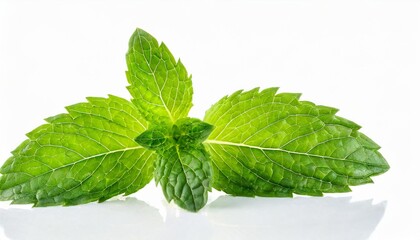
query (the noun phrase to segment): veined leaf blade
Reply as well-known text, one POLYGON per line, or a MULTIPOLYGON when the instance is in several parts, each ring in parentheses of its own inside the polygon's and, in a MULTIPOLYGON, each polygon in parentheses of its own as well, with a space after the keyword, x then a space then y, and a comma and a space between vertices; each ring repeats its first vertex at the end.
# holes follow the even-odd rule
POLYGON ((65 205, 75 205, 95 201, 103 201, 116 195, 136 192, 151 180, 153 176, 153 161, 155 157, 154 153, 139 146, 133 139, 147 128, 147 123, 142 117, 133 104, 119 97, 109 96, 109 98, 88 98, 88 102, 74 105, 67 107, 68 113, 55 116, 46 119, 47 123, 27 134, 29 139, 23 142, 1 168, 0 187, 0 200, 12 200, 12 203, 32 203, 36 206, 65 205))
POLYGON ((172 199, 179 206, 189 211, 196 212, 206 205, 208 198, 208 192, 211 191, 211 180, 212 176, 211 163, 208 154, 201 143, 194 146, 185 146, 173 145, 158 154, 158 159, 156 162, 155 179, 161 186, 164 194, 169 203, 172 199))
POLYGON ((128 70, 126 75, 130 85, 128 88, 133 98, 133 102, 139 109, 142 114, 148 121, 156 123, 164 121, 172 123, 179 119, 187 116, 189 111, 192 106, 192 97, 193 91, 191 78, 180 60, 176 61, 164 43, 160 44, 153 36, 141 29, 137 29, 131 37, 128 52, 126 56, 128 70))
POLYGON ((387 171, 389 166, 378 150, 378 145, 357 130, 361 127, 350 121, 335 115, 337 109, 316 105, 309 102, 299 101, 300 94, 285 93, 277 94, 277 88, 271 88, 260 91, 256 89, 246 92, 239 91, 222 99, 207 111, 204 121, 213 124, 215 128, 209 138, 204 144, 211 155, 214 169, 214 188, 236 195, 256 196, 290 196, 294 193, 319 196, 328 192, 345 192, 350 191, 349 186, 362 184, 371 182, 370 177, 387 171))

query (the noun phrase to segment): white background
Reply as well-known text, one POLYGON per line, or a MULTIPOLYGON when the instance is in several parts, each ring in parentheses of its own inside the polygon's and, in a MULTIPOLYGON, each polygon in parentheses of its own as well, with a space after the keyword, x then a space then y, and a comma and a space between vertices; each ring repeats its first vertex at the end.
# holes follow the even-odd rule
POLYGON ((194 106, 190 115, 201 118, 206 109, 223 96, 239 89, 279 86, 281 91, 303 93, 302 99, 340 108, 339 115, 350 119, 363 126, 362 131, 382 146, 382 152, 392 169, 385 174, 374 178, 375 184, 354 187, 352 193, 331 195, 325 198, 265 199, 232 198, 216 192, 211 194, 211 203, 197 214, 188 213, 171 204, 166 204, 160 190, 152 184, 127 199, 67 208, 60 207, 33 209, 28 206, 10 206, 6 203, 0 203, 0 239, 20 240, 37 239, 280 239, 420 239, 419 183, 420 161, 418 157, 419 100, 420 60, 420 2, 414 1, 194 1, 187 2, 155 1, 9 1, 1 0, 0 5, 0 164, 10 156, 10 152, 25 138, 24 134, 43 123, 43 118, 63 112, 64 106, 83 101, 86 96, 105 96, 110 93, 128 98, 125 76, 125 55, 129 37, 136 27, 141 27, 166 43, 176 57, 180 57, 193 77, 194 91, 194 106))

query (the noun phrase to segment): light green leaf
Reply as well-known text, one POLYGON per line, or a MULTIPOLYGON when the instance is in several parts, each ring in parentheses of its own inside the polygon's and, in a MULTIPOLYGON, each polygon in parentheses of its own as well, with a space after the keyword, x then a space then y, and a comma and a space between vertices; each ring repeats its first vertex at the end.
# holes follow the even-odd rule
POLYGON ((214 172, 213 187, 234 195, 255 196, 292 196, 293 193, 319 196, 323 193, 351 191, 349 186, 362 184, 371 182, 370 177, 387 171, 390 167, 378 151, 379 146, 357 130, 361 127, 350 121, 334 115, 339 110, 329 107, 317 106, 312 103, 299 100, 299 94, 286 93, 276 94, 278 88, 270 88, 259 92, 258 88, 247 92, 239 91, 222 99, 208 110, 204 120, 215 126, 214 131, 204 143, 212 158, 214 172))
POLYGON ((187 116, 189 111, 192 106, 192 96, 193 92, 191 79, 181 61, 176 61, 168 49, 163 43, 159 45, 156 39, 148 33, 138 28, 130 38, 129 49, 126 58, 128 70, 126 75, 130 85, 128 89, 133 97, 133 102, 139 109, 142 114, 148 121, 156 123, 167 122, 172 124, 177 120, 187 116))
POLYGON ((147 128, 147 124, 133 104, 126 100, 113 96, 107 98, 88 98, 88 103, 81 103, 67 107, 68 113, 45 119, 49 123, 39 127, 28 134, 29 139, 23 142, 13 153, 0 170, 0 200, 10 200, 18 204, 34 203, 34 206, 67 205, 75 205, 99 200, 101 202, 114 196, 125 193, 127 195, 137 191, 150 181, 153 176, 153 163, 156 157, 154 153, 138 145, 133 139, 147 128))

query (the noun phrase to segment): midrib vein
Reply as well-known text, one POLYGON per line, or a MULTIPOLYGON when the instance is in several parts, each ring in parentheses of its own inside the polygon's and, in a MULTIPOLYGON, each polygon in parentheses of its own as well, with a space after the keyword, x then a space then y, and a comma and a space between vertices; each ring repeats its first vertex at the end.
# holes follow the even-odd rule
MULTIPOLYGON (((203 143, 212 144, 227 145, 232 146, 243 147, 261 150, 262 151, 266 150, 267 151, 277 151, 291 154, 302 155, 310 157, 315 157, 327 159, 336 160, 348 161, 352 161, 344 158, 334 158, 334 157, 318 155, 314 154, 291 151, 279 148, 272 148, 256 146, 246 144, 242 143, 238 143, 225 141, 213 140, 207 140, 203 143)), ((356 162, 359 163, 361 162, 356 162)))

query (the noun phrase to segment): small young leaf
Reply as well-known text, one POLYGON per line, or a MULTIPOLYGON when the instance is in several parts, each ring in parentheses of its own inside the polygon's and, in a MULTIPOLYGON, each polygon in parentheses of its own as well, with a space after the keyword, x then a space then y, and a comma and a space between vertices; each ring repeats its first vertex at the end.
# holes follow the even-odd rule
POLYGON ((10 200, 18 204, 34 203, 34 206, 69 205, 75 205, 99 200, 101 202, 123 193, 127 195, 137 191, 147 184, 153 178, 153 163, 156 158, 154 153, 138 145, 134 140, 137 135, 145 130, 147 125, 133 104, 126 100, 113 96, 106 98, 88 98, 89 103, 81 103, 67 107, 68 113, 45 119, 48 123, 37 128, 27 135, 29 139, 23 142, 13 153, 0 170, 0 200, 10 200))
POLYGON ((193 118, 186 118, 178 120, 170 129, 164 126, 155 127, 146 131, 135 139, 141 146, 156 151, 158 158, 155 165, 155 181, 161 185, 164 195, 169 202, 173 200, 179 206, 187 210, 195 212, 202 208, 206 204, 208 191, 211 191, 211 177, 212 171, 210 158, 202 143, 212 131, 213 127, 209 124, 193 118))
POLYGON ((189 111, 192 106, 192 96, 193 92, 191 79, 181 61, 176 61, 168 49, 163 43, 159 45, 156 39, 148 33, 141 29, 137 29, 130 39, 129 48, 126 58, 128 70, 126 74, 130 85, 128 89, 133 97, 133 102, 142 114, 150 122, 158 123, 167 122, 172 124, 177 120, 187 116, 189 111))
POLYGON ((148 130, 144 132, 135 139, 136 142, 142 146, 147 149, 152 149, 150 150, 158 149, 164 146, 169 140, 165 133, 160 129, 157 128, 155 129, 148 130))
POLYGON ((175 141, 182 145, 185 145, 201 143, 208 138, 213 129, 213 126, 209 124, 198 119, 192 118, 184 118, 177 121, 173 128, 173 137, 175 141))
POLYGON ((217 189, 234 195, 249 196, 270 196, 289 197, 294 193, 308 195, 320 196, 325 193, 350 191, 349 185, 357 185, 371 182, 370 177, 386 172, 390 167, 378 151, 379 146, 357 130, 361 127, 352 122, 335 115, 337 109, 321 106, 317 106, 309 102, 299 101, 299 94, 286 93, 276 94, 278 88, 271 88, 260 91, 256 89, 246 92, 239 91, 222 99, 207 111, 204 120, 215 126, 214 131, 204 143, 212 158, 214 173, 213 186, 217 189))

